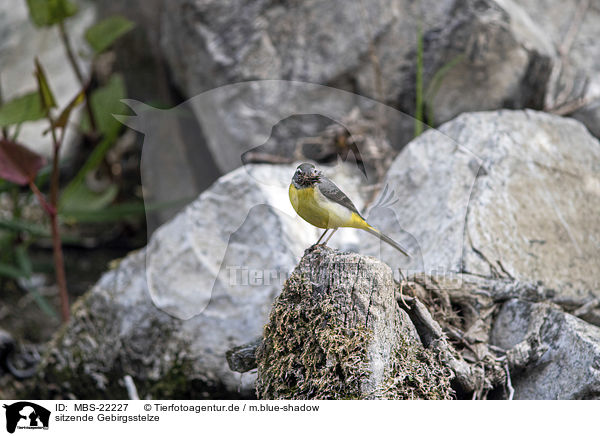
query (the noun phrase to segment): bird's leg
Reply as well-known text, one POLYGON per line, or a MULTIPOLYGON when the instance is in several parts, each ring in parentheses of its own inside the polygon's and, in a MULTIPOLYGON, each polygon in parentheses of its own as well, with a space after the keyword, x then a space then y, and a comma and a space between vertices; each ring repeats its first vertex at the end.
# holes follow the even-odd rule
POLYGON ((314 245, 319 245, 320 242, 325 235, 329 230, 330 229, 325 229, 325 230, 322 234, 318 240, 314 245))
POLYGON ((323 244, 323 245, 327 245, 328 242, 334 234, 338 229, 339 228, 335 228, 334 230, 333 228, 333 231, 327 238, 323 244))

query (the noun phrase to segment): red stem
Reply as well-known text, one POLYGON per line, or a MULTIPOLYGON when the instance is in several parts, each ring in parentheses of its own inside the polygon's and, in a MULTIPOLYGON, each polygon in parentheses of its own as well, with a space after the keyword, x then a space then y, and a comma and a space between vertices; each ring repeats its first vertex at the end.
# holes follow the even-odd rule
POLYGON ((49 204, 44 196, 39 190, 33 181, 30 181, 29 184, 30 188, 32 191, 36 196, 42 207, 46 212, 49 216, 55 215, 56 213, 56 208, 49 204))
POLYGON ((32 180, 30 181, 29 186, 38 199, 43 208, 51 218, 51 230, 53 246, 53 255, 57 284, 59 289, 59 293, 61 304, 61 316, 64 323, 68 322, 70 315, 65 269, 64 268, 64 260, 60 236, 58 221, 57 210, 55 206, 47 202, 45 197, 39 190, 32 180))
MULTIPOLYGON (((53 247, 53 254, 56 278, 61 302, 61 309, 62 319, 65 324, 70 319, 70 313, 63 254, 57 213, 59 178, 59 155, 60 147, 64 138, 64 129, 62 130, 60 140, 57 137, 54 121, 48 112, 48 120, 50 121, 53 144, 53 161, 50 192, 50 207, 45 207, 51 219, 51 228, 53 247)), ((43 204, 48 205, 44 198, 43 204)), ((36 185, 31 183, 32 189, 36 185)), ((40 193, 37 198, 43 197, 40 193)))
POLYGON ((56 273, 56 278, 59 289, 59 294, 60 296, 62 321, 65 323, 69 321, 70 315, 69 301, 67 289, 65 269, 64 268, 64 260, 59 231, 58 218, 56 213, 51 215, 51 224, 53 247, 53 254, 56 273))
POLYGON ((68 322, 70 314, 66 281, 66 276, 64 266, 64 260, 60 236, 58 221, 57 210, 55 206, 48 203, 44 196, 37 187, 33 181, 30 181, 29 186, 38 199, 43 208, 51 218, 51 230, 53 246, 53 255, 55 267, 57 284, 59 288, 59 292, 61 304, 61 316, 64 323, 68 322))

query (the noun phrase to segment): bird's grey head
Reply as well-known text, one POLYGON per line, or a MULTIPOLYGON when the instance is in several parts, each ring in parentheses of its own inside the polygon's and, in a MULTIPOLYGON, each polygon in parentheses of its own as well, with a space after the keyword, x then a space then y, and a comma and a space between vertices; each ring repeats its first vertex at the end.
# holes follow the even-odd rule
POLYGON ((321 173, 313 164, 307 163, 303 163, 298 166, 293 176, 292 181, 297 189, 304 188, 311 186, 318 182, 320 177, 321 173))

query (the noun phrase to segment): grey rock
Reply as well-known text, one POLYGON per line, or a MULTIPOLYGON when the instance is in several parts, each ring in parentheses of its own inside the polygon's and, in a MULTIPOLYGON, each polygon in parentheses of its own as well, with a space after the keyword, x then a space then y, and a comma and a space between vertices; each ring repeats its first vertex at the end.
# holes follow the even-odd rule
MULTIPOLYGON (((200 120, 210 148, 221 170, 227 171, 240 165, 239 157, 249 139, 263 135, 266 121, 269 129, 282 118, 273 119, 279 107, 290 115, 314 113, 333 118, 332 114, 349 113, 354 106, 374 110, 373 98, 410 114, 414 113, 418 23, 422 23, 424 46, 424 81, 426 86, 432 83, 437 72, 460 56, 461 62, 445 74, 427 97, 436 122, 448 120, 462 111, 512 107, 542 107, 554 49, 520 7, 508 0, 411 2, 406 0, 364 2, 315 0, 282 4, 256 0, 250 2, 228 1, 195 2, 181 0, 166 3, 163 19, 161 46, 175 80, 187 97, 227 84, 268 79, 309 82, 339 88, 359 94, 367 98, 341 98, 329 91, 310 92, 294 83, 246 86, 218 93, 209 108, 195 108, 196 115, 200 120), (311 101, 314 112, 301 111, 311 101), (216 121, 222 128, 210 129, 216 121)), ((389 141, 398 149, 411 138, 414 122, 404 113, 387 120, 389 141)))
POLYGON ((226 352, 226 359, 231 370, 242 373, 255 369, 257 365, 256 360, 256 351, 262 342, 262 337, 260 337, 250 343, 238 346, 231 349, 226 352))
POLYGON ((372 224, 405 245, 415 255, 410 263, 399 258, 392 250, 364 238, 362 252, 377 254, 394 269, 401 267, 407 272, 424 271, 429 274, 456 274, 466 273, 488 277, 514 278, 518 281, 535 283, 540 281, 558 297, 584 302, 599 295, 600 285, 597 242, 600 238, 600 227, 596 218, 600 212, 600 144, 578 121, 533 111, 503 111, 464 114, 440 127, 440 131, 429 130, 409 144, 395 160, 387 175, 388 190, 393 190, 398 201, 372 217, 372 224))
POLYGON ((512 383, 515 390, 514 399, 600 399, 600 329, 560 310, 547 303, 534 303, 513 299, 505 303, 497 316, 491 336, 491 342, 498 346, 511 351, 523 349, 529 350, 533 349, 534 353, 528 353, 523 366, 512 369, 512 383))
POLYGON ((212 1, 204 2, 177 1, 169 3, 163 17, 163 50, 171 66, 176 79, 189 96, 213 87, 239 81, 262 79, 279 79, 309 81, 323 84, 342 77, 359 66, 372 41, 394 23, 400 13, 400 2, 389 2, 378 0, 370 3, 368 8, 359 2, 327 2, 323 1, 293 2, 284 5, 262 0, 243 2, 234 0, 223 2, 212 1))
MULTIPOLYGON (((319 232, 296 216, 288 200, 287 188, 295 166, 249 165, 224 176, 172 220, 158 229, 145 249, 130 254, 111 270, 73 307, 71 323, 55 337, 41 366, 39 389, 49 388, 47 392, 32 391, 46 397, 54 386, 54 394, 61 396, 71 393, 79 398, 125 398, 127 394, 121 379, 128 374, 134 378, 140 397, 202 398, 216 395, 231 397, 251 395, 255 374, 242 377, 228 368, 225 354, 228 349, 250 341, 261 335, 272 301, 279 294, 283 282, 307 246, 316 242, 319 232)), ((356 186, 356 176, 347 166, 340 166, 335 174, 329 173, 341 186, 356 186)), ((352 195, 360 203, 360 196, 350 189, 352 195)))
MULTIPOLYGON (((22 1, 0 2, 0 84, 4 101, 37 90, 37 83, 33 73, 35 67, 33 58, 38 57, 46 72, 51 88, 60 107, 66 106, 82 87, 79 83, 68 61, 56 27, 37 29, 31 22, 26 2, 22 1)), ((91 65, 90 58, 81 54, 89 52, 83 34, 96 21, 96 9, 93 1, 81 0, 76 2, 79 9, 77 15, 65 21, 80 68, 85 75, 89 72, 91 65)), ((42 135, 48 126, 46 120, 24 123, 19 134, 19 141, 35 151, 48 157, 52 156, 52 135, 42 135)), ((65 155, 73 151, 73 145, 77 137, 77 129, 67 128, 63 151, 65 155)), ((73 113, 72 121, 76 124, 81 108, 73 113)))
POLYGON ((440 72, 440 81, 436 84, 437 90, 431 88, 426 100, 434 119, 429 121, 438 124, 447 121, 464 112, 502 108, 542 108, 548 80, 553 64, 554 47, 550 44, 542 31, 517 3, 510 0, 490 1, 456 1, 449 10, 446 20, 443 24, 424 30, 425 56, 430 58, 424 79, 426 84, 432 84, 435 74, 440 72), (445 67, 456 61, 452 68, 445 71, 445 67))
POLYGON ((595 136, 600 136, 600 59, 597 55, 600 49, 600 28, 598 24, 600 17, 600 6, 597 1, 525 0, 519 3, 542 31, 549 43, 554 44, 556 55, 545 103, 546 108, 570 114, 584 123, 595 136), (567 108, 573 103, 572 109, 567 108))

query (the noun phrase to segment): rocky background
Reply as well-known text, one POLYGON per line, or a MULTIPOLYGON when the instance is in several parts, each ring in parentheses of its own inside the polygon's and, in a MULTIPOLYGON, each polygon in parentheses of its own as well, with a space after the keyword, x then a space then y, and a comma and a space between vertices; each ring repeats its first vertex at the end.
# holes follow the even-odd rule
MULTIPOLYGON (((10 394, 30 398, 126 398, 138 395, 142 398, 366 398, 600 399, 600 56, 600 4, 592 0, 294 1, 132 0, 125 2, 94 1, 78 19, 121 13, 138 25, 112 55, 125 80, 135 117, 122 121, 139 132, 145 200, 198 197, 182 209, 147 211, 149 244, 119 260, 72 307, 72 320, 45 344, 35 376, 18 381, 2 378, 10 394), (407 246, 414 256, 407 262, 366 234, 340 230, 329 245, 342 251, 311 247, 319 233, 295 216, 287 199, 287 186, 299 159, 316 161, 380 230, 407 246), (311 89, 280 82, 271 87, 250 81, 272 79, 312 83, 311 89), (176 108, 153 113, 146 105, 176 108), (231 282, 231 272, 240 273, 240 281, 231 282)), ((29 39, 34 30, 18 25, 23 11, 5 8, 0 14, 0 29, 16 40, 29 39)), ((0 42, 1 79, 19 86, 18 64, 7 70, 4 65, 17 49, 0 42)))

